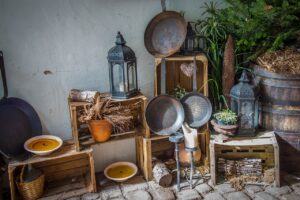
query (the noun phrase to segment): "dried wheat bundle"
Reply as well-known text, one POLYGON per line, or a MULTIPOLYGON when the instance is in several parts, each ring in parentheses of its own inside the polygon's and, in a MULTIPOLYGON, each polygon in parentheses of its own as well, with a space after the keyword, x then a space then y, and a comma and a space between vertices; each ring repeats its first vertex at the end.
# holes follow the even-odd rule
POLYGON ((133 129, 137 121, 138 116, 141 106, 141 102, 138 102, 127 105, 123 105, 115 102, 109 97, 102 98, 98 97, 94 104, 89 104, 85 105, 83 111, 81 111, 78 120, 83 123, 83 122, 87 122, 91 120, 104 119, 108 120, 113 126, 113 133, 118 133, 127 132, 133 129))

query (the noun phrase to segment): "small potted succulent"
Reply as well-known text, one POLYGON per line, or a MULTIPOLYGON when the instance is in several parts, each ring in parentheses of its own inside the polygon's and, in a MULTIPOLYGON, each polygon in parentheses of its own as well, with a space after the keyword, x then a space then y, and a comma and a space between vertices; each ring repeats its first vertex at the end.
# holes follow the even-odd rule
POLYGON ((225 109, 219 111, 214 114, 213 115, 214 120, 211 120, 211 124, 213 125, 215 131, 222 134, 226 135, 230 135, 230 136, 234 135, 238 127, 237 123, 238 119, 238 118, 237 114, 229 109, 225 109))

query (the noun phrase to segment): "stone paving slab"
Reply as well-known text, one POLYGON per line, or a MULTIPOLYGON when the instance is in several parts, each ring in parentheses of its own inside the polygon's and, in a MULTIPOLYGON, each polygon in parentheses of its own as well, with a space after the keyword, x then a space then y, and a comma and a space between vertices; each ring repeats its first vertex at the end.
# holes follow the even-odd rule
POLYGON ((181 191, 176 193, 176 196, 178 200, 200 200, 202 199, 198 192, 196 190, 192 189, 187 189, 189 190, 181 190, 181 191))
POLYGON ((149 191, 152 196, 153 199, 156 200, 175 200, 175 196, 173 192, 172 191, 172 190, 165 188, 159 187, 161 188, 152 189, 149 191))
POLYGON ((207 194, 204 198, 204 200, 225 200, 225 198, 220 194, 216 192, 211 193, 207 194))
POLYGON ((273 195, 274 196, 278 197, 292 192, 291 188, 288 186, 284 186, 282 187, 267 187, 265 191, 273 195))
POLYGON ((255 198, 253 199, 258 200, 277 200, 277 198, 266 192, 260 192, 255 194, 255 198))
POLYGON ((100 199, 100 194, 98 193, 88 193, 84 194, 81 198, 81 200, 93 200, 100 199))
POLYGON ((245 191, 249 196, 253 198, 255 193, 257 193, 263 191, 263 188, 261 186, 253 185, 246 185, 245 187, 245 191))
POLYGON ((100 195, 103 200, 107 200, 107 199, 116 197, 123 196, 119 185, 113 185, 115 186, 110 186, 104 187, 100 189, 100 195))
POLYGON ((233 188, 232 188, 230 184, 222 184, 214 186, 214 190, 215 190, 221 194, 225 194, 228 193, 237 191, 233 188))
POLYGON ((210 192, 211 191, 212 191, 211 185, 210 187, 207 183, 202 183, 204 184, 201 184, 195 187, 195 190, 197 190, 197 192, 201 194, 203 196, 210 192))
POLYGON ((300 195, 294 194, 296 193, 292 193, 290 194, 286 194, 281 197, 281 200, 300 200, 300 195))
POLYGON ((130 191, 141 190, 147 190, 149 186, 148 185, 148 184, 144 179, 142 176, 137 176, 135 177, 134 177, 123 183, 121 183, 121 189, 124 194, 130 192, 130 191))
POLYGON ((244 192, 238 191, 239 192, 234 192, 226 194, 225 196, 227 200, 250 200, 250 196, 249 198, 244 192))
POLYGON ((135 191, 131 191, 125 194, 125 198, 129 200, 151 200, 152 198, 150 194, 148 194, 150 193, 144 190, 137 190, 135 191))

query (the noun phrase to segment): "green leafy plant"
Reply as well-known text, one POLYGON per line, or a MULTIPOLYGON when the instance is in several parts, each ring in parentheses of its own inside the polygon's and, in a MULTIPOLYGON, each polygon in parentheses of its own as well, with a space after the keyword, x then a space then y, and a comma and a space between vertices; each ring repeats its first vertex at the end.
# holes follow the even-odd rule
POLYGON ((212 68, 209 75, 210 76, 209 83, 208 81, 211 94, 213 99, 214 109, 219 111, 223 106, 222 99, 222 69, 223 55, 225 42, 227 37, 226 28, 221 22, 218 17, 219 16, 217 7, 216 3, 210 2, 212 3, 205 3, 205 11, 201 16, 208 15, 203 19, 199 19, 195 24, 195 28, 197 35, 206 38, 206 47, 204 50, 208 58, 209 63, 212 68))
POLYGON ((253 61, 261 54, 267 51, 272 51, 281 49, 287 45, 293 43, 299 37, 300 29, 300 0, 226 0, 228 7, 217 11, 218 12, 211 12, 213 16, 219 20, 221 24, 226 27, 226 31, 234 36, 236 40, 236 52, 243 55, 243 62, 248 61, 253 61))
POLYGON ((220 111, 219 111, 214 114, 213 116, 217 121, 219 123, 226 125, 235 125, 237 122, 238 118, 235 112, 234 112, 229 109, 225 109, 220 111))
POLYGON ((175 98, 180 99, 184 96, 185 96, 187 92, 186 92, 185 88, 184 88, 179 85, 177 85, 174 89, 174 94, 175 98))

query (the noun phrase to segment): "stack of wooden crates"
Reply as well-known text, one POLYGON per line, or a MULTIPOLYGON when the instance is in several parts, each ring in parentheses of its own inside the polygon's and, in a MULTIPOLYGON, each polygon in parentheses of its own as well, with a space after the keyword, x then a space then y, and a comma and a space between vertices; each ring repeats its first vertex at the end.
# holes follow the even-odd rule
MULTIPOLYGON (((14 161, 10 163, 8 167, 9 181, 11 192, 11 200, 17 199, 20 196, 16 188, 16 182, 19 178, 20 171, 25 166, 31 164, 36 168, 41 170, 45 175, 45 189, 41 199, 63 199, 70 198, 74 196, 78 196, 88 192, 97 192, 97 187, 96 183, 95 172, 92 145, 98 143, 93 140, 86 123, 81 123, 78 119, 85 107, 91 103, 85 102, 74 102, 69 99, 68 101, 69 105, 71 124, 73 140, 65 141, 62 147, 55 152, 47 156, 35 156, 23 161, 14 161)), ((134 103, 140 102, 140 109, 137 117, 138 121, 138 125, 132 130, 124 133, 112 134, 110 141, 135 137, 137 135, 149 135, 149 130, 144 117, 144 113, 147 103, 147 98, 141 94, 130 99, 118 100, 112 100, 111 104, 120 105, 128 105, 134 103)), ((101 94, 101 98, 108 97, 108 93, 101 94)))
MULTIPOLYGON (((182 71, 180 66, 184 63, 189 64, 193 62, 194 56, 173 55, 169 57, 165 58, 166 62, 166 66, 165 77, 161 77, 161 66, 162 58, 155 58, 155 67, 154 96, 160 95, 161 91, 161 81, 165 81, 166 90, 166 94, 174 95, 174 89, 179 85, 187 90, 187 92, 192 91, 192 78, 185 75, 182 71)), ((137 162, 146 180, 152 180, 152 157, 158 157, 164 154, 171 154, 171 158, 174 151, 174 145, 168 141, 168 136, 160 136, 155 134, 151 132, 145 132, 146 134, 136 137, 137 153, 137 162)), ((205 55, 200 53, 195 56, 197 68, 197 87, 198 91, 202 93, 206 96, 208 95, 208 61, 205 55)), ((199 138, 199 142, 202 153, 202 161, 208 161, 209 155, 209 133, 208 124, 206 124, 198 129, 199 138)), ((209 162, 204 162, 207 164, 209 162)))

